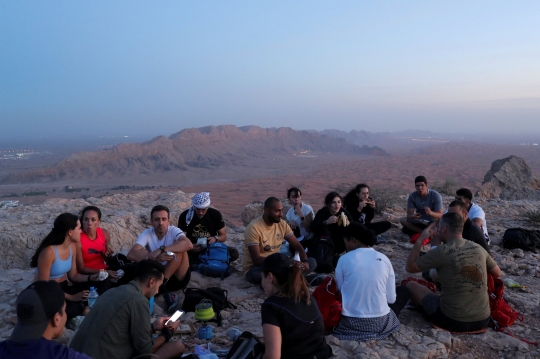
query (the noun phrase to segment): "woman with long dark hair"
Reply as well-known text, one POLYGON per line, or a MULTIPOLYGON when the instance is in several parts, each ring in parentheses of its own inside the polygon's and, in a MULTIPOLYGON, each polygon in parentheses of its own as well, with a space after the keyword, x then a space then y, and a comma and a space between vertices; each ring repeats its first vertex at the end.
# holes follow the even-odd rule
POLYGON ((368 185, 362 183, 350 190, 344 198, 343 203, 344 206, 351 215, 353 220, 365 225, 368 228, 374 231, 378 235, 385 232, 391 228, 391 223, 388 221, 372 222, 375 214, 376 204, 374 200, 370 196, 370 189, 368 185))
POLYGON ((314 219, 311 225, 311 229, 314 234, 314 241, 322 237, 330 237, 334 245, 335 254, 339 254, 345 251, 345 245, 343 241, 343 232, 346 226, 353 220, 349 212, 342 207, 342 197, 336 192, 334 191, 327 194, 325 198, 325 207, 321 208, 316 214, 314 219), (344 223, 342 214, 347 218, 346 222, 344 223))
POLYGON ((66 301, 66 312, 69 319, 79 315, 86 315, 88 308, 85 303, 88 295, 88 282, 95 281, 98 279, 98 274, 86 275, 77 273, 76 260, 77 262, 77 252, 76 243, 80 241, 81 229, 81 225, 76 215, 69 213, 63 213, 56 218, 53 229, 43 240, 40 244, 31 260, 30 264, 32 268, 36 268, 35 280, 54 280, 60 284, 65 293, 66 301), (70 287, 68 284, 68 279, 74 283, 70 287))
POLYGON ((261 284, 268 298, 262 303, 261 314, 265 347, 265 353, 262 359, 280 359, 316 358, 323 359, 329 358, 333 355, 331 349, 325 340, 323 320, 316 302, 311 295, 303 274, 303 269, 300 263, 293 260, 281 253, 276 253, 267 257, 262 264, 262 280, 261 284))

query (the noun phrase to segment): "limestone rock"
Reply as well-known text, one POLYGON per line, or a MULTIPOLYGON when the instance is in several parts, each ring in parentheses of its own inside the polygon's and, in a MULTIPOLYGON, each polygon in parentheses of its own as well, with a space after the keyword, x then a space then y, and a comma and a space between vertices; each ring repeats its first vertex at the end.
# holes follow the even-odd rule
POLYGON ((521 157, 511 156, 506 158, 497 160, 493 162, 490 170, 485 174, 482 186, 478 191, 476 195, 490 199, 499 198, 507 200, 530 199, 540 199, 540 179, 534 176, 530 168, 521 157))
POLYGON ((255 202, 245 206, 243 211, 241 215, 241 218, 244 226, 247 227, 251 221, 260 216, 263 214, 263 210, 264 206, 262 202, 255 202))

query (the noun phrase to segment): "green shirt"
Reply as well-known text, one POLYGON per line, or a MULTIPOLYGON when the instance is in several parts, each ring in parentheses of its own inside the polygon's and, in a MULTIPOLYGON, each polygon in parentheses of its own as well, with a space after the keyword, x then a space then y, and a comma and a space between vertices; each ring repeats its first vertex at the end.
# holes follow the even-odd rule
POLYGON ((487 271, 492 270, 497 264, 480 245, 460 237, 427 252, 424 256, 417 258, 416 263, 420 270, 424 271, 432 268, 436 268, 442 287, 440 309, 445 315, 455 320, 463 322, 471 322, 484 320, 490 316, 489 299, 487 291, 487 271))
POLYGON ((150 354, 153 344, 150 321, 149 306, 149 300, 143 295, 139 285, 135 280, 127 284, 110 290, 101 295, 81 324, 69 346, 79 352, 84 353, 95 359, 128 359, 141 354, 150 354))

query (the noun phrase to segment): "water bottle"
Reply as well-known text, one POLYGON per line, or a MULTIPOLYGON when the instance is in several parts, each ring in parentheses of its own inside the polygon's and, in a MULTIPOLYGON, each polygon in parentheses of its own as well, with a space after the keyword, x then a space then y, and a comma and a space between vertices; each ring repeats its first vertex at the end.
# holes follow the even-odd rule
POLYGON ((90 290, 88 296, 88 305, 90 308, 94 305, 96 301, 99 296, 97 292, 94 287, 90 287, 90 290))
POLYGON ((286 255, 290 257, 289 244, 289 242, 285 240, 284 240, 280 248, 280 253, 286 254, 286 255))

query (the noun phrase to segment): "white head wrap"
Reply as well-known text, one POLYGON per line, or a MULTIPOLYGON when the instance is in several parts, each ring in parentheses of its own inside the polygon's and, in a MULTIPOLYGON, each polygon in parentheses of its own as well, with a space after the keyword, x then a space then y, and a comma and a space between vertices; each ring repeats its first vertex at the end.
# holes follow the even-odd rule
POLYGON ((211 203, 209 195, 211 194, 208 192, 202 192, 195 195, 192 200, 192 205, 188 211, 187 215, 186 216, 186 225, 189 225, 192 219, 195 212, 195 209, 204 209, 209 207, 211 203))

